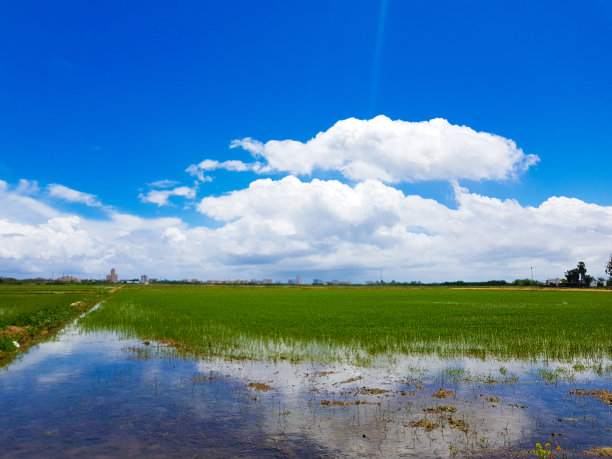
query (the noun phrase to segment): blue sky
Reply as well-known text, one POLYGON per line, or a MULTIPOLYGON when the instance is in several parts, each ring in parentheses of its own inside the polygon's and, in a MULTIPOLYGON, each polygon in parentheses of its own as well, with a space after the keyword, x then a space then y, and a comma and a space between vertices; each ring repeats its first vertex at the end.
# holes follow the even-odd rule
MULTIPOLYGON (((597 276, 612 249, 610 167, 612 112, 612 5, 606 1, 572 2, 409 2, 387 1, 238 2, 15 2, 3 5, 0 20, 0 174, 7 204, 0 207, 0 218, 6 225, 0 253, 0 275, 28 276, 53 270, 93 277, 113 266, 129 277, 146 272, 161 277, 286 277, 302 273, 304 278, 332 276, 364 281, 380 269, 399 280, 439 280, 525 277, 534 263, 542 277, 557 277, 582 258, 597 276), (525 216, 525 226, 539 226, 533 240, 567 238, 566 247, 525 246, 520 241, 499 245, 520 229, 483 215, 495 236, 478 257, 448 249, 470 243, 477 221, 462 220, 465 233, 437 226, 424 213, 407 217, 406 202, 376 218, 379 228, 330 208, 323 216, 315 210, 270 212, 252 207, 237 215, 251 184, 272 181, 265 195, 270 202, 287 195, 285 178, 295 176, 310 194, 313 180, 346 185, 348 194, 369 179, 385 185, 384 193, 430 199, 450 212, 461 210, 459 194, 497 199, 505 206, 541 210, 539 219, 525 216), (458 147, 444 133, 423 151, 441 146, 439 164, 458 164, 455 174, 415 173, 402 167, 418 147, 409 140, 420 134, 423 122, 442 117, 468 137, 483 132, 514 143, 515 147, 491 159, 499 164, 516 152, 523 154, 502 171, 462 169, 480 161, 471 152, 471 140, 458 147), (323 149, 306 142, 345 119, 372 120, 379 114, 388 118, 391 126, 411 126, 393 160, 384 157, 391 144, 382 141, 379 153, 369 151, 368 143, 385 136, 366 122, 355 129, 368 131, 363 144, 338 147, 337 132, 323 149), (293 159, 293 163, 230 145, 247 137, 260 142, 293 140, 308 146, 297 153, 285 144, 274 154, 293 159), (201 179, 185 170, 206 160, 264 164, 241 172, 219 168, 203 171, 201 179), (567 199, 556 203, 555 226, 541 220, 542 205, 554 197, 567 199), (310 223, 323 218, 339 223, 313 239, 310 223), (78 218, 78 222, 52 229, 53 237, 43 236, 51 219, 78 218), (82 250, 62 248, 75 232, 81 236, 82 250), (46 239, 50 249, 43 256, 27 248, 41 241, 46 239), (371 171, 378 167, 403 172, 392 178, 371 171), (326 157, 305 169, 301 166, 317 153, 326 157), (270 230, 272 222, 282 220, 290 230, 270 230), (217 240, 213 248, 199 251, 203 240, 217 240), (181 237, 168 238, 169 227, 180 231, 181 237), (223 240, 240 250, 218 248, 223 240), (366 161, 368 173, 354 173, 366 161), (333 245, 336 257, 326 256, 333 245), (154 190, 174 193, 151 195, 154 190)), ((361 202, 357 213, 382 212, 388 196, 377 202, 361 202)), ((509 210, 508 221, 523 221, 509 210)))

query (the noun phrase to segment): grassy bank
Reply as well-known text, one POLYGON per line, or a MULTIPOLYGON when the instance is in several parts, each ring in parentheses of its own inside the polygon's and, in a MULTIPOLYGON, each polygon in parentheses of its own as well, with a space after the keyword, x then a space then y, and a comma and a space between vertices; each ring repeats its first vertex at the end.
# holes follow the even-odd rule
POLYGON ((172 342, 180 349, 201 354, 234 358, 311 359, 322 361, 344 360, 367 362, 370 357, 386 353, 457 355, 483 357, 490 355, 500 358, 549 358, 562 360, 611 357, 612 297, 611 293, 538 290, 470 290, 439 288, 414 289, 408 288, 281 288, 186 286, 148 286, 123 289, 107 299, 101 308, 88 315, 81 324, 90 329, 112 329, 129 336, 172 342))
POLYGON ((24 350, 60 328, 69 321, 74 319, 87 310, 106 295, 107 288, 93 287, 83 287, 75 285, 0 285, 0 366, 6 365, 15 357, 20 350, 24 350))

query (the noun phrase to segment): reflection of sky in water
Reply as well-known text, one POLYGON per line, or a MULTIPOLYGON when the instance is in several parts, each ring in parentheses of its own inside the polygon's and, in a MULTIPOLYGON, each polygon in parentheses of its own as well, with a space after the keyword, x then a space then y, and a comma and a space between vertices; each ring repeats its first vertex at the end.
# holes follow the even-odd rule
POLYGON ((0 373, 0 455, 9 457, 98 455, 127 456, 156 455, 165 456, 291 455, 306 456, 324 453, 339 455, 440 457, 450 455, 451 447, 485 456, 508 447, 525 451, 549 440, 552 432, 565 450, 582 451, 592 445, 610 445, 610 406, 590 397, 570 396, 569 387, 611 388, 610 373, 599 376, 590 368, 583 372, 570 372, 571 365, 534 363, 512 360, 500 362, 465 358, 446 361, 430 357, 400 357, 368 367, 240 361, 210 360, 197 362, 175 359, 137 341, 119 340, 111 333, 80 334, 76 327, 69 327, 56 340, 37 346, 0 373), (568 369, 562 376, 573 375, 576 381, 559 381, 555 384, 543 384, 538 369, 568 369), (429 432, 409 425, 422 418, 439 425, 429 432), (457 398, 436 399, 431 396, 441 387, 454 392, 457 398), (441 404, 458 408, 456 413, 424 413, 441 404), (468 433, 451 428, 449 417, 468 423, 468 433), (270 385, 273 389, 265 392, 247 386, 254 381, 270 385), (327 407, 323 401, 365 404, 327 407), (388 391, 377 394, 366 393, 362 388, 388 391), (500 402, 485 400, 497 396, 500 402), (210 379, 192 381, 197 376, 210 379), (484 382, 492 377, 497 383, 484 382))

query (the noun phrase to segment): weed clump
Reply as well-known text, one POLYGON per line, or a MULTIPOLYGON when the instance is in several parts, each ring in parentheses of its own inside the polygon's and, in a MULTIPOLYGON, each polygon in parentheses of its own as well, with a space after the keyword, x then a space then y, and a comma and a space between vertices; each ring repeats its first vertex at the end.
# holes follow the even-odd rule
POLYGON ((431 396, 437 398, 441 399, 449 397, 455 397, 455 393, 449 390, 445 390, 441 388, 435 393, 431 396))
POLYGON ((412 421, 408 423, 409 424, 404 426, 415 428, 421 427, 425 429, 425 431, 429 432, 439 427, 439 424, 427 420, 427 419, 424 418, 418 421, 412 421))
POLYGON ((457 419, 450 417, 449 419, 449 423, 450 423, 452 428, 463 432, 467 432, 469 428, 469 424, 462 420, 457 419))
POLYGON ((456 408, 452 406, 440 405, 441 406, 437 406, 434 408, 427 408, 423 409, 424 412, 431 413, 453 413, 457 412, 457 408, 456 408))

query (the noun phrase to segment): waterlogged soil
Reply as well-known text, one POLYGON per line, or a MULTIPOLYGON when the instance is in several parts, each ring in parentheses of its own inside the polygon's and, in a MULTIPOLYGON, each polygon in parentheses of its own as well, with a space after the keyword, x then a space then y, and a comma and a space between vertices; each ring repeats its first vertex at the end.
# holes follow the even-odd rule
POLYGON ((146 456, 181 457, 275 456, 280 457, 532 457, 537 442, 550 451, 559 447, 566 458, 607 452, 612 445, 612 407, 609 398, 612 382, 609 362, 582 362, 580 366, 548 362, 497 361, 397 357, 366 367, 298 363, 184 359, 172 356, 172 349, 164 344, 121 339, 110 333, 83 333, 73 324, 53 341, 38 345, 0 372, 0 457, 146 456))

